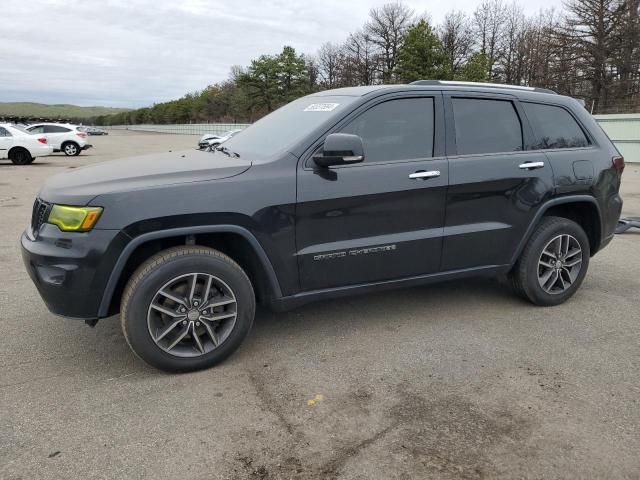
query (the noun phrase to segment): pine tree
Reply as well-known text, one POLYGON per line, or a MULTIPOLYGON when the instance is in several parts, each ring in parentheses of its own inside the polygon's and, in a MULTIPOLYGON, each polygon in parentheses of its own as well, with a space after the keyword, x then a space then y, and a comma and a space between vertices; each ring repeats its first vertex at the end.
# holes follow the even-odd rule
POLYGON ((399 79, 408 83, 420 79, 443 79, 447 77, 447 70, 448 58, 444 52, 440 41, 431 26, 424 20, 420 20, 418 23, 409 28, 405 36, 404 41, 398 52, 398 64, 396 72, 399 79))

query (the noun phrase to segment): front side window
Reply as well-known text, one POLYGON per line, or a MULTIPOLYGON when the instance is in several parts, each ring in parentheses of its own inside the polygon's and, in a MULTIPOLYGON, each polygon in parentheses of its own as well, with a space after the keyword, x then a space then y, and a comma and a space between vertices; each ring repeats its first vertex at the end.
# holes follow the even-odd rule
POLYGON ((10 137, 12 136, 10 132, 6 129, 4 127, 0 127, 0 137, 10 137))
POLYGON ((44 133, 44 126, 35 126, 37 127, 32 127, 28 128, 29 132, 36 134, 43 133, 44 133))
POLYGON ((455 136, 458 155, 495 153, 519 151, 523 150, 523 139, 521 123, 512 101, 487 99, 463 98, 452 98, 455 127, 455 136))
POLYGON ((363 141, 366 162, 375 162, 427 158, 433 156, 434 125, 434 103, 433 98, 412 98, 386 101, 371 108, 358 117, 341 130, 342 133, 354 134, 360 136, 363 141))
POLYGON ((532 124, 537 138, 532 149, 546 149, 587 147, 589 144, 588 140, 583 131, 571 114, 561 107, 549 105, 532 103, 522 103, 524 110, 527 117, 532 124))

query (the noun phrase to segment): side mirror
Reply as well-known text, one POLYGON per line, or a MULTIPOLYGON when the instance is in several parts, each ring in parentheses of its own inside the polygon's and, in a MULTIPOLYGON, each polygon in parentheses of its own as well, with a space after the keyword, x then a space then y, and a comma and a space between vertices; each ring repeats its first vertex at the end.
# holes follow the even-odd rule
POLYGON ((364 151, 362 139, 356 135, 340 133, 335 133, 327 136, 324 143, 323 152, 318 154, 313 157, 314 162, 320 167, 325 168, 336 165, 345 165, 364 161, 364 151))

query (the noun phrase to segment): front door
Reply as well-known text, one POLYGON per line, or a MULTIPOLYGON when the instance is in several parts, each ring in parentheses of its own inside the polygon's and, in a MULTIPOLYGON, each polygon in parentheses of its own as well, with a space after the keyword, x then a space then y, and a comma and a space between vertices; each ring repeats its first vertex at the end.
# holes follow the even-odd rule
POLYGON ((437 272, 440 266, 445 200, 448 177, 447 161, 444 155, 444 131, 442 95, 404 98, 377 99, 343 122, 333 131, 359 135, 363 140, 365 159, 363 163, 320 169, 309 159, 299 165, 296 216, 296 239, 301 288, 305 291, 376 282, 437 272))
POLYGON ((488 266, 509 265, 538 208, 553 192, 553 172, 545 153, 532 149, 533 135, 520 104, 510 95, 452 94, 444 96, 447 114, 447 130, 450 186, 448 192, 442 263, 442 269, 446 271, 488 266))

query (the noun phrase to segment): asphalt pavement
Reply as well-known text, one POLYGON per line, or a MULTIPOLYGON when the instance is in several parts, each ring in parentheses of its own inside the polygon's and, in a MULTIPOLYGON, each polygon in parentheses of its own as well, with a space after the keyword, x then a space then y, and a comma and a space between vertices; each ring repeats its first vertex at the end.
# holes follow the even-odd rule
MULTIPOLYGON (((584 285, 568 303, 554 308, 537 308, 517 298, 498 281, 472 280, 312 304, 288 313, 259 312, 252 333, 240 349, 222 365, 196 374, 169 375, 150 368, 131 353, 122 335, 117 317, 101 320, 95 328, 49 314, 22 266, 18 240, 30 217, 34 196, 47 177, 66 169, 130 155, 195 147, 198 137, 118 132, 106 137, 91 137, 96 148, 72 158, 57 154, 20 168, 0 161, 0 455, 0 479, 180 478, 185 479, 321 479, 640 478, 640 231, 622 234, 592 260, 584 285)), ((623 180, 624 215, 640 217, 640 165, 628 165, 623 180)))

